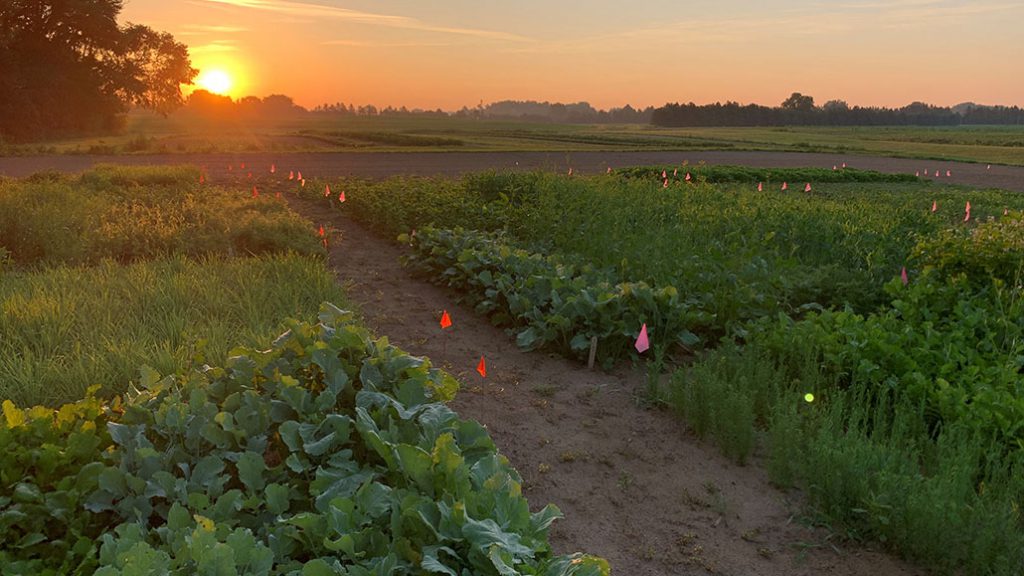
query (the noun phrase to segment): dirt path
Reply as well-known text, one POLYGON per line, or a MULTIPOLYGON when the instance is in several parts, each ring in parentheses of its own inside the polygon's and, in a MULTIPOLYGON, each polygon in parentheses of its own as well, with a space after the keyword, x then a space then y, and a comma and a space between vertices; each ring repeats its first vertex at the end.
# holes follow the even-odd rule
POLYGON ((519 351, 508 336, 468 309, 455 303, 455 294, 413 278, 399 264, 400 247, 369 233, 353 221, 323 205, 294 201, 293 207, 316 224, 324 223, 335 229, 329 260, 369 327, 411 353, 426 356, 455 375, 466 385, 452 405, 463 416, 485 423, 500 448, 525 479, 524 491, 535 508, 552 501, 567 515, 552 531, 552 541, 558 552, 587 551, 609 559, 617 576, 704 574, 735 576, 865 575, 884 576, 925 574, 889 555, 843 543, 830 543, 828 532, 806 528, 799 521, 798 496, 785 494, 771 487, 763 470, 754 465, 739 468, 690 434, 679 421, 663 413, 639 408, 634 399, 643 386, 643 375, 626 367, 613 374, 603 374, 557 356, 519 351), (455 325, 446 335, 439 332, 438 319, 447 308, 455 325), (481 354, 486 354, 488 377, 483 379, 474 371, 481 354))
POLYGON ((967 186, 1004 189, 1024 192, 1024 167, 1003 166, 941 161, 830 154, 767 152, 687 151, 683 152, 493 152, 329 153, 133 155, 127 156, 49 156, 0 158, 0 175, 19 177, 49 169, 72 172, 85 170, 98 163, 118 163, 136 165, 159 164, 192 164, 206 167, 210 176, 215 180, 228 177, 227 167, 230 163, 236 167, 243 162, 252 169, 265 170, 273 163, 320 177, 360 176, 377 178, 401 174, 430 175, 453 175, 490 169, 530 170, 542 168, 564 171, 571 167, 578 173, 603 173, 608 166, 620 167, 650 164, 678 164, 685 160, 693 164, 703 161, 709 164, 733 164, 760 167, 831 167, 845 162, 851 167, 893 173, 940 172, 938 181, 967 186))

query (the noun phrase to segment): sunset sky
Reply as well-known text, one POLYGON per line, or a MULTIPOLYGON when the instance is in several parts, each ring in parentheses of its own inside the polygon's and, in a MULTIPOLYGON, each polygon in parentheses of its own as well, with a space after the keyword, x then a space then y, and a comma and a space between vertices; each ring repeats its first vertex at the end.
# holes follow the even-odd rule
POLYGON ((902 106, 916 99, 944 106, 966 101, 1024 105, 1024 1, 864 0, 817 1, 785 0, 775 2, 656 0, 613 1, 609 0, 552 1, 408 0, 126 0, 122 19, 170 32, 190 47, 194 66, 201 70, 222 69, 232 78, 231 96, 285 93, 306 107, 328 102, 452 109, 500 100, 588 101, 596 107, 661 105, 667 102, 737 101, 776 105, 796 90, 813 96, 818 104, 837 97, 859 105, 902 106))

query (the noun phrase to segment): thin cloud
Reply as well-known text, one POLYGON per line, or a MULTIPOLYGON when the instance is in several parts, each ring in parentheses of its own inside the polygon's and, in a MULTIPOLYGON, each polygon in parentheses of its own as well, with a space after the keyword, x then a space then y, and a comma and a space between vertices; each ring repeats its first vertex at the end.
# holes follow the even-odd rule
POLYGON ((248 28, 233 26, 211 25, 202 25, 190 24, 185 26, 175 34, 182 36, 198 36, 214 34, 232 34, 248 32, 248 28))
POLYGON ((337 40, 331 40, 323 42, 322 45, 327 46, 340 46, 364 48, 380 48, 413 47, 441 47, 452 46, 452 43, 442 42, 380 42, 341 39, 337 40))
POLYGON ((190 46, 189 49, 190 53, 194 54, 207 53, 216 53, 233 52, 238 51, 238 47, 232 43, 227 41, 218 41, 210 43, 196 46, 190 46))
POLYGON ((532 39, 520 35, 498 31, 469 28, 439 26, 426 23, 410 17, 380 14, 344 8, 309 3, 280 0, 197 0, 204 3, 230 6, 239 8, 264 11, 298 17, 330 18, 357 23, 420 31, 474 37, 483 39, 520 42, 530 41, 532 39))

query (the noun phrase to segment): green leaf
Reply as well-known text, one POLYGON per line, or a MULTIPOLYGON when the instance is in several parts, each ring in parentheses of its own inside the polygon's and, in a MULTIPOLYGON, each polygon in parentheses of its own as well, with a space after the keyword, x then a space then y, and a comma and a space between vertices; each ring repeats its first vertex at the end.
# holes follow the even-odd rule
POLYGON ((241 455, 237 464, 239 479, 248 489, 252 493, 262 491, 265 485, 265 481, 263 477, 263 473, 266 469, 263 455, 248 451, 241 455))
POLYGON ((271 483, 265 488, 265 493, 267 508, 272 513, 279 515, 284 513, 289 507, 289 488, 276 483, 271 483))

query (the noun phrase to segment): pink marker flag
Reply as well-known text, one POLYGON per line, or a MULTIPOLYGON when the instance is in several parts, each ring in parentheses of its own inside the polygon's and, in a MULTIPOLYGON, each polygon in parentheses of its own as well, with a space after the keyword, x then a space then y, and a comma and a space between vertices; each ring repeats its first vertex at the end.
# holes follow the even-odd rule
POLYGON ((1004 208, 1004 210, 1003 215, 1006 216, 1008 215, 1008 208, 1004 208))
POLYGON ((936 177, 940 177, 940 172, 937 170, 936 169, 935 176, 936 177))
POLYGON ((664 169, 661 176, 662 176, 663 181, 665 179, 667 179, 667 173, 664 169))
POLYGON ((931 208, 931 212, 933 213, 937 211, 937 201, 933 199, 933 203, 931 208))
POLYGON ((259 195, 259 193, 257 188, 254 184, 252 191, 252 196, 253 198, 257 198, 259 195))
POLYGON ((832 170, 835 171, 838 169, 837 165, 833 165, 833 166, 832 170))
POLYGON ((240 169, 245 169, 245 163, 244 162, 240 163, 240 169))
POLYGON ((607 169, 606 173, 608 174, 612 174, 612 168, 609 166, 607 169))
POLYGON ((276 165, 274 164, 272 164, 270 168, 270 173, 276 173, 276 165))
POLYGON ((324 195, 325 197, 329 197, 331 194, 330 187, 329 189, 329 184, 326 184, 325 187, 325 191, 324 195))
POLYGON ((844 161, 842 164, 842 168, 845 169, 847 168, 847 165, 844 161))
POLYGON ((915 177, 920 177, 920 171, 918 171, 915 173, 915 177))
POLYGON ((288 180, 294 180, 294 171, 290 171, 289 173, 288 180))
POLYGON ((570 167, 568 170, 568 176, 572 176, 573 174, 573 169, 570 167))
POLYGON ((758 192, 762 192, 763 190, 763 183, 761 182, 759 182, 757 188, 758 192))
POLYGON ((948 170, 946 172, 946 177, 951 177, 951 172, 952 171, 948 170))
POLYGON ((247 178, 250 179, 252 179, 252 173, 250 172, 247 173, 247 178))
POLYGON ((202 184, 206 183, 205 182, 205 177, 203 173, 200 173, 199 179, 199 183, 202 184))
POLYGON ((233 170, 233 166, 229 164, 228 166, 228 170, 229 172, 233 170))
POLYGON ((804 190, 806 192, 811 192, 812 188, 810 183, 806 183, 804 190))
POLYGON ((901 270, 901 279, 902 283, 904 286, 908 285, 909 281, 906 268, 905 269, 905 265, 901 270))
POLYGON ((276 191, 275 193, 275 197, 278 199, 281 199, 282 196, 280 191, 276 191))
POLYGON ((782 191, 786 191, 788 188, 788 184, 785 182, 783 182, 781 188, 782 191))
POLYGON ((343 190, 340 194, 338 199, 340 203, 344 203, 346 200, 345 193, 343 190))
POLYGON ((677 177, 678 173, 678 169, 674 169, 673 172, 673 177, 677 177))
POLYGON ((991 164, 987 165, 986 169, 989 170, 991 169, 991 165, 989 165, 991 164))
POLYGON ((689 182, 692 178, 690 173, 688 171, 685 176, 685 181, 689 182))
POLYGON ((644 323, 638 336, 635 343, 635 348, 638 353, 642 353, 649 349, 649 343, 648 334, 647 330, 646 323, 644 323))
POLYGON ((301 181, 305 179, 303 179, 301 171, 299 171, 298 170, 296 179, 301 181))
POLYGON ((668 188, 668 179, 666 178, 663 182, 663 188, 668 188))
POLYGON ((966 204, 964 222, 965 222, 969 221, 970 217, 971 207, 969 200, 966 204))

